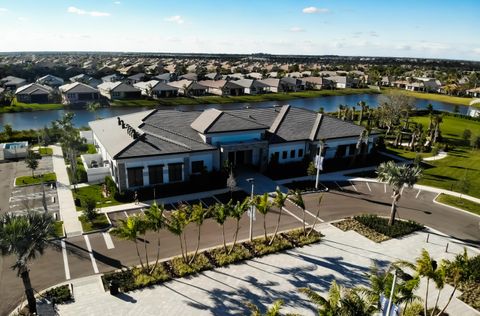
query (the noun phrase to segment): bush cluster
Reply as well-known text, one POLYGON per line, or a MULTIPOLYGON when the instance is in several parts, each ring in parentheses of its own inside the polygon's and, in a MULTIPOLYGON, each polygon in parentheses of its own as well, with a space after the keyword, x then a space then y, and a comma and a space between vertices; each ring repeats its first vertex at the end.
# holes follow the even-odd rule
POLYGON ((44 294, 52 303, 56 304, 60 304, 72 301, 73 299, 72 293, 71 293, 69 285, 60 285, 62 286, 55 287, 45 292, 44 294))
POLYGON ((362 224, 367 227, 379 233, 392 238, 396 238, 404 236, 416 231, 420 230, 424 228, 424 226, 413 221, 406 221, 396 220, 393 226, 388 226, 388 219, 380 217, 376 215, 361 215, 359 216, 355 216, 354 219, 362 224))
POLYGON ((319 232, 314 231, 307 237, 304 235, 303 230, 299 229, 277 235, 277 237, 271 246, 267 244, 271 239, 266 240, 263 238, 254 239, 253 242, 246 242, 237 244, 231 253, 225 253, 224 248, 222 247, 199 253, 195 260, 190 264, 186 264, 181 257, 177 257, 165 262, 159 264, 153 272, 149 274, 145 273, 141 268, 136 267, 106 274, 101 277, 106 290, 113 283, 117 284, 122 292, 126 292, 162 283, 173 278, 182 277, 195 274, 216 267, 220 267, 252 258, 275 253, 283 250, 290 249, 296 246, 302 246, 313 243, 319 242, 322 236, 319 232))

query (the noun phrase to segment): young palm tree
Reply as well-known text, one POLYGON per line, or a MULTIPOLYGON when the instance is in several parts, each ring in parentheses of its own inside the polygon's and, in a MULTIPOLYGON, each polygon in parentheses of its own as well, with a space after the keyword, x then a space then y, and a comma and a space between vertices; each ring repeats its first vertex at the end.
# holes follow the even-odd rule
MULTIPOLYGON (((216 203, 213 208, 213 212, 214 218, 217 223, 222 226, 223 245, 225 253, 227 253, 227 248, 226 244, 225 231, 224 225, 229 213, 228 214, 229 209, 225 204, 221 203, 216 203)), ((230 205, 232 201, 230 199, 229 203, 230 205)))
POLYGON ((291 195, 290 200, 295 204, 302 209, 303 214, 303 218, 302 223, 303 221, 303 227, 304 235, 306 235, 306 218, 305 220, 306 214, 306 209, 302 194, 301 195, 301 191, 297 189, 291 195))
POLYGON ((282 193, 279 187, 277 186, 275 193, 275 197, 273 203, 274 206, 278 208, 279 212, 275 229, 274 234, 271 239, 268 245, 272 245, 277 235, 284 206, 286 201, 288 197, 288 194, 286 194, 282 193))
POLYGON ((282 300, 276 300, 270 308, 263 314, 262 314, 257 306, 250 302, 246 303, 249 308, 250 308, 251 312, 251 316, 280 316, 280 310, 284 303, 282 300))
POLYGON ((269 212, 272 205, 272 204, 269 199, 268 194, 269 193, 264 193, 263 195, 259 195, 255 196, 254 200, 255 206, 259 213, 263 214, 263 220, 264 234, 265 242, 267 242, 267 235, 266 220, 266 216, 268 212, 269 212))
POLYGON ((380 309, 380 299, 381 295, 388 295, 391 293, 387 293, 387 289, 388 289, 392 282, 391 274, 389 269, 380 269, 375 262, 370 268, 368 275, 369 283, 369 287, 365 287, 359 288, 362 292, 366 294, 371 303, 377 303, 377 309, 380 309))
POLYGON ((306 236, 308 237, 315 229, 315 227, 317 223, 320 211, 320 206, 323 198, 323 194, 319 196, 318 203, 317 212, 315 216, 314 222, 307 234, 306 236))
POLYGON ((401 189, 405 186, 412 187, 418 180, 422 174, 422 169, 417 166, 398 165, 393 161, 387 161, 389 162, 384 162, 379 165, 376 171, 378 180, 387 183, 391 186, 393 191, 392 200, 391 212, 390 216, 389 225, 393 225, 394 224, 397 208, 397 203, 400 198, 402 193, 401 189))
POLYGON ((158 265, 160 253, 160 231, 165 227, 164 206, 163 204, 159 206, 154 202, 149 209, 145 211, 145 217, 148 229, 157 232, 157 253, 155 263, 151 271, 152 273, 158 265))
POLYGON ((52 216, 46 213, 28 212, 26 215, 14 216, 7 213, 0 217, 0 248, 3 256, 10 255, 15 255, 16 259, 15 263, 12 267, 22 279, 30 313, 36 313, 36 302, 29 274, 28 262, 35 259, 37 256, 42 255, 45 249, 48 245, 48 238, 54 234, 53 220, 52 216))
POLYGON ((144 231, 145 227, 144 221, 138 216, 131 216, 126 219, 121 219, 119 226, 111 229, 110 232, 113 235, 121 239, 130 241, 134 243, 139 260, 142 270, 146 270, 139 250, 137 240, 140 234, 144 231))
POLYGON ((171 213, 170 219, 167 223, 167 229, 179 238, 180 245, 182 258, 185 263, 188 263, 187 253, 186 244, 184 250, 184 244, 185 238, 181 239, 184 235, 185 229, 188 223, 188 219, 187 215, 185 211, 180 209, 171 213))
POLYGON ((300 288, 299 291, 307 296, 311 302, 317 306, 319 316, 334 316, 338 314, 340 308, 339 304, 342 296, 342 290, 340 286, 334 280, 330 286, 327 298, 323 297, 311 289, 309 288, 300 288))
POLYGON ((229 250, 229 254, 232 253, 235 247, 238 236, 238 234, 240 227, 240 221, 243 215, 248 209, 250 206, 250 198, 246 197, 243 202, 238 201, 235 206, 231 209, 230 216, 231 217, 235 219, 236 223, 236 227, 234 235, 233 242, 231 249, 229 250))
POLYGON ((416 272, 418 276, 422 277, 426 277, 427 281, 426 288, 424 303, 424 315, 427 315, 428 307, 428 302, 427 304, 429 290, 429 286, 430 280, 437 278, 437 267, 438 267, 437 263, 434 259, 430 257, 430 255, 427 250, 423 249, 421 255, 416 259, 415 266, 416 272))
POLYGON ((192 208, 191 221, 196 223, 197 227, 198 234, 197 235, 197 242, 196 249, 192 257, 189 262, 189 265, 193 263, 198 253, 200 245, 201 235, 201 227, 208 213, 208 209, 204 208, 201 202, 197 204, 192 206, 192 208))

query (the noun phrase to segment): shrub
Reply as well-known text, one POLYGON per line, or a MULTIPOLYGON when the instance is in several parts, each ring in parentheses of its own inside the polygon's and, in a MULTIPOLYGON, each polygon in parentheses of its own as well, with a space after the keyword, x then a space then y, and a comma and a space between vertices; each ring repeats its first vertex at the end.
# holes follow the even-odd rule
POLYGON ((265 240, 264 238, 254 239, 252 243, 247 243, 245 244, 250 245, 254 252, 255 256, 261 256, 278 252, 284 250, 293 248, 292 243, 285 239, 280 236, 278 236, 275 240, 272 245, 268 245, 269 239, 265 240))
POLYGON ((46 291, 44 295, 53 303, 56 304, 60 304, 68 302, 73 300, 73 297, 69 285, 60 285, 62 286, 55 287, 47 291, 46 291))
POLYGON ((388 224, 388 219, 380 217, 376 215, 361 215, 359 216, 355 216, 354 219, 362 224, 367 227, 379 233, 392 238, 396 238, 404 236, 416 231, 420 230, 425 227, 413 221, 403 221, 399 220, 395 221, 394 225, 390 226, 388 224))
POLYGON ((305 236, 303 229, 296 229, 298 230, 293 230, 289 232, 282 234, 285 238, 292 242, 296 247, 302 247, 306 245, 318 242, 321 240, 322 234, 314 230, 311 232, 309 236, 305 236))
POLYGON ((82 201, 82 206, 84 209, 84 214, 85 216, 89 221, 93 221, 97 216, 98 215, 96 207, 96 201, 93 197, 87 196, 82 201))
POLYGON ((224 266, 233 263, 249 259, 253 257, 251 253, 244 246, 240 244, 235 246, 234 250, 230 254, 226 254, 223 248, 220 248, 209 251, 210 256, 214 259, 217 266, 224 266))
POLYGON ((189 275, 213 268, 208 259, 204 254, 199 254, 193 263, 189 265, 185 263, 181 257, 176 257, 170 261, 171 265, 176 276, 181 277, 189 275))

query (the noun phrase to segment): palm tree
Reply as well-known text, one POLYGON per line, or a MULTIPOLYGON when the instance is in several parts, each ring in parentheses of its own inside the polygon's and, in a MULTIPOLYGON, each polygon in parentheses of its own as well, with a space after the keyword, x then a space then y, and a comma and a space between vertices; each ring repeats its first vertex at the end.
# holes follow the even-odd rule
POLYGON ((250 302, 246 303, 249 308, 250 308, 251 312, 251 316, 280 316, 280 310, 284 303, 282 300, 276 300, 270 308, 263 314, 262 314, 257 306, 250 302))
POLYGON ((267 242, 267 235, 266 220, 266 216, 268 212, 269 212, 272 205, 272 204, 269 199, 268 194, 269 193, 264 193, 263 195, 259 195, 255 196, 254 201, 255 206, 258 212, 262 214, 263 216, 263 220, 264 234, 265 242, 267 242))
POLYGON ((415 269, 418 276, 422 277, 426 277, 427 281, 426 285, 426 289, 424 303, 424 315, 427 315, 428 305, 428 301, 427 303, 428 298, 429 286, 430 280, 436 278, 436 271, 438 266, 436 261, 431 258, 427 250, 423 249, 421 255, 416 260, 415 265, 415 269))
POLYGON ((317 213, 316 213, 313 225, 311 227, 306 236, 308 237, 314 230, 317 223, 320 211, 320 206, 323 198, 323 194, 319 196, 318 203, 317 213))
MULTIPOLYGON (((226 244, 225 231, 224 225, 229 213, 228 214, 229 209, 225 204, 221 203, 216 203, 213 208, 213 215, 215 220, 218 224, 222 226, 223 245, 225 253, 227 253, 227 248, 226 244)), ((229 203, 231 204, 232 201, 230 199, 229 203)))
POLYGON ((303 213, 303 218, 302 223, 303 221, 303 227, 304 235, 306 235, 306 218, 305 220, 306 214, 306 209, 302 194, 301 195, 301 191, 297 189, 297 190, 294 191, 290 198, 291 201, 295 204, 302 209, 303 213))
POLYGON ((240 227, 240 221, 243 215, 248 209, 250 206, 250 199, 251 198, 247 197, 242 201, 244 202, 237 201, 236 205, 232 208, 230 213, 229 215, 236 220, 236 227, 232 246, 229 252, 229 254, 233 252, 238 236, 238 234, 240 227))
POLYGON ((339 305, 341 297, 341 289, 339 285, 334 280, 330 286, 327 298, 323 297, 311 289, 309 288, 300 288, 299 291, 307 296, 311 302, 317 306, 318 316, 333 316, 338 315, 339 309, 340 309, 339 305))
POLYGON ((470 262, 466 248, 464 248, 464 253, 459 254, 455 257, 454 261, 445 261, 445 274, 453 281, 454 287, 445 306, 442 309, 437 315, 438 316, 442 315, 442 314, 446 309, 450 303, 456 291, 461 284, 462 283, 468 280, 472 272, 470 266, 470 262))
POLYGON ((369 283, 369 287, 363 287, 358 289, 365 293, 370 301, 377 304, 377 308, 380 309, 380 299, 381 295, 388 295, 387 290, 392 282, 391 274, 389 269, 384 270, 379 268, 379 267, 375 262, 370 268, 368 275, 369 283))
POLYGON ((288 197, 288 194, 283 194, 278 186, 277 187, 275 193, 275 197, 273 203, 273 205, 279 209, 279 212, 277 222, 274 233, 268 245, 272 245, 277 235, 283 210, 286 201, 288 197))
POLYGON ((160 251, 160 231, 165 227, 164 206, 163 204, 159 206, 154 202, 149 209, 145 211, 145 216, 148 229, 157 232, 157 251, 156 260, 151 272, 155 271, 159 261, 160 251))
POLYGON ((188 223, 188 218, 186 213, 184 209, 179 209, 173 212, 172 212, 169 220, 167 223, 167 229, 179 238, 180 245, 182 258, 185 263, 188 263, 186 244, 184 250, 184 244, 185 238, 181 239, 184 235, 185 229, 188 223))
POLYGON ((197 227, 198 234, 197 235, 197 242, 196 249, 192 257, 189 262, 189 264, 193 263, 198 253, 200 245, 201 233, 201 227, 203 224, 204 220, 207 215, 209 210, 203 207, 203 206, 200 201, 199 203, 192 206, 192 208, 191 221, 196 223, 197 227))
POLYGON ((141 256, 139 250, 137 240, 139 236, 145 229, 145 225, 143 220, 138 216, 131 216, 126 219, 120 219, 120 225, 110 230, 111 234, 121 239, 130 241, 134 243, 139 260, 142 270, 146 270, 141 256))
POLYGON ((15 263, 12 267, 22 279, 30 313, 36 313, 36 302, 29 274, 28 262, 35 259, 37 256, 42 255, 45 249, 48 245, 48 240, 54 233, 53 220, 52 216, 46 213, 28 212, 26 215, 16 216, 7 213, 0 217, 0 248, 3 256, 10 255, 15 255, 16 259, 15 263))
POLYGON ((393 161, 388 161, 380 164, 376 171, 378 180, 387 183, 391 186, 393 191, 392 200, 391 212, 390 216, 389 225, 393 225, 395 220, 397 205, 402 193, 401 189, 405 186, 412 187, 418 180, 422 174, 422 169, 417 166, 407 166, 406 164, 398 165, 393 161))

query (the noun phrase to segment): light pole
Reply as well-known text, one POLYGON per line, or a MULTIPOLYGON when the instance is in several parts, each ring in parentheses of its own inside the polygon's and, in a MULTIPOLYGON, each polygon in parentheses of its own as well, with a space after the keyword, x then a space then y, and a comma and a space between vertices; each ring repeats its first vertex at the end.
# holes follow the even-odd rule
POLYGON ((254 208, 253 200, 254 198, 254 178, 249 178, 245 180, 251 184, 251 205, 249 213, 249 238, 251 242, 253 239, 253 226, 254 208))
POLYGON ((315 190, 318 190, 319 180, 320 170, 323 169, 323 159, 322 155, 323 149, 323 143, 320 143, 319 152, 317 156, 315 158, 316 176, 315 185, 315 190))
POLYGON ((394 273, 394 275, 392 285, 390 296, 387 309, 386 316, 390 316, 391 314, 392 303, 393 297, 394 292, 396 283, 397 275, 397 271, 395 268, 394 273))

